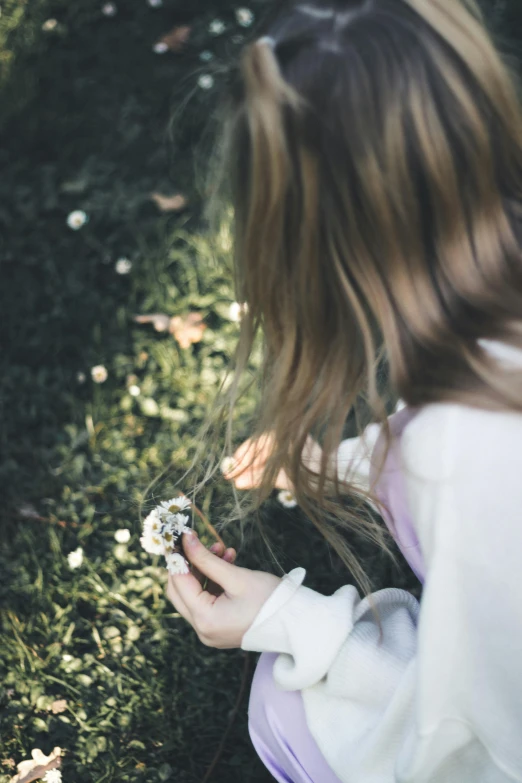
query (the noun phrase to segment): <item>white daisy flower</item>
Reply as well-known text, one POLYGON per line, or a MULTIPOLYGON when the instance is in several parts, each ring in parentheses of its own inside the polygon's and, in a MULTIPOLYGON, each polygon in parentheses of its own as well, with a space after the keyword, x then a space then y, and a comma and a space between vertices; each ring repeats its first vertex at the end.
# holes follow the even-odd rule
POLYGON ((297 502, 293 493, 288 490, 283 490, 278 493, 278 500, 284 507, 289 508, 293 508, 297 506, 297 502))
POLYGON ((199 55, 199 59, 204 62, 208 62, 212 60, 214 58, 214 54, 211 51, 207 50, 203 50, 199 55))
POLYGON ((187 498, 183 496, 179 496, 169 500, 160 502, 160 504, 157 508, 160 515, 170 514, 175 515, 191 507, 191 501, 187 498))
POLYGON ((250 9, 246 8, 238 8, 235 13, 237 22, 240 25, 244 27, 249 27, 253 23, 254 19, 254 14, 250 9))
POLYGON ((214 19, 209 26, 209 32, 214 35, 219 35, 223 33, 225 29, 225 25, 223 21, 219 19, 214 19))
POLYGON ((168 45, 164 42, 161 42, 161 41, 156 43, 153 47, 153 52, 157 54, 162 54, 166 53, 169 49, 168 45))
POLYGON ((141 405, 142 411, 145 415, 153 417, 158 415, 160 411, 159 406, 153 398, 142 398, 141 405))
POLYGON ((81 566, 83 561, 83 551, 82 547, 78 547, 77 549, 71 552, 67 556, 68 564, 71 569, 75 569, 81 566))
POLYGON ((132 263, 129 259, 125 258, 121 258, 116 261, 115 268, 116 274, 124 275, 128 274, 132 268, 132 263))
POLYGON ((145 535, 153 534, 160 534, 162 529, 162 521, 160 518, 157 507, 156 509, 155 507, 143 521, 143 531, 145 535))
POLYGON ((115 4, 111 2, 108 2, 103 5, 101 11, 102 9, 102 14, 108 17, 112 17, 116 15, 117 11, 117 8, 115 4))
POLYGON ((147 553, 157 555, 164 554, 165 548, 165 543, 161 534, 153 533, 148 534, 144 532, 144 535, 140 537, 140 543, 142 547, 147 553))
POLYGON ((84 226, 88 221, 88 217, 86 213, 82 210, 75 210, 68 215, 67 220, 67 224, 70 228, 74 230, 78 230, 84 226))
POLYGON ((91 375, 94 382, 98 383, 102 383, 106 381, 108 377, 108 372, 106 368, 102 365, 96 365, 91 370, 91 375))
POLYGON ((188 563, 182 555, 177 553, 171 553, 166 556, 167 570, 172 574, 184 574, 189 573, 188 563))
POLYGON ((129 386, 128 390, 130 395, 134 397, 136 397, 140 395, 141 391, 140 387, 134 384, 130 386, 129 386))
POLYGON ((86 377, 85 373, 80 371, 79 371, 76 376, 76 379, 79 384, 81 384, 85 383, 86 377))
POLYGON ((130 533, 129 529, 120 529, 115 532, 114 537, 117 543, 123 544, 128 543, 131 537, 131 533, 130 533))
POLYGON ((62 779, 62 774, 60 770, 56 768, 49 770, 44 774, 43 780, 47 783, 61 783, 62 779))
POLYGON ((212 88, 214 84, 214 79, 212 75, 208 74, 204 74, 199 77, 198 81, 198 85, 203 89, 207 90, 212 88))
POLYGON ((57 20, 54 18, 50 18, 45 21, 42 26, 42 30, 46 32, 49 32, 55 30, 58 24, 57 20))
POLYGON ((220 467, 222 474, 226 476, 233 471, 236 465, 236 460, 232 457, 225 457, 222 461, 220 467))
POLYGON ((229 308, 229 320, 236 322, 242 321, 241 320, 247 311, 247 303, 232 302, 229 308))
POLYGON ((191 529, 186 525, 189 521, 189 517, 184 514, 176 514, 169 517, 169 525, 172 525, 175 534, 178 538, 184 531, 191 529))

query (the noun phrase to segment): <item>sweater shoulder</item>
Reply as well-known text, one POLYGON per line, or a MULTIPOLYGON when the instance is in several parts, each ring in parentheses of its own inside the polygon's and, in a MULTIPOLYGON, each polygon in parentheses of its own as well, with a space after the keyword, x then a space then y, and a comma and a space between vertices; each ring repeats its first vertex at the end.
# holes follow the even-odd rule
POLYGON ((451 476, 455 468, 455 461, 452 454, 452 446, 459 413, 459 406, 448 404, 430 404, 421 409, 406 426, 401 434, 400 449, 402 462, 406 475, 424 480, 439 481, 447 479, 451 476))
POLYGON ((506 459, 520 461, 522 434, 522 414, 510 411, 492 411, 456 404, 443 403, 426 405, 406 426, 402 434, 400 448, 403 465, 407 475, 427 481, 443 481, 474 469, 479 472, 483 464, 487 466, 490 472, 495 470, 495 465, 499 470, 506 459))

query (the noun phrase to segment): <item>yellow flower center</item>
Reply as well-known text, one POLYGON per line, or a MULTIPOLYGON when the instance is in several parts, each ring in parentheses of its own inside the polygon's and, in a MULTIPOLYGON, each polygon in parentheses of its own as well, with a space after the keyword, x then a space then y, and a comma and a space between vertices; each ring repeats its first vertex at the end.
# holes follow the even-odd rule
POLYGON ((181 509, 180 508, 177 504, 173 504, 168 508, 169 512, 173 514, 178 513, 179 513, 181 509))

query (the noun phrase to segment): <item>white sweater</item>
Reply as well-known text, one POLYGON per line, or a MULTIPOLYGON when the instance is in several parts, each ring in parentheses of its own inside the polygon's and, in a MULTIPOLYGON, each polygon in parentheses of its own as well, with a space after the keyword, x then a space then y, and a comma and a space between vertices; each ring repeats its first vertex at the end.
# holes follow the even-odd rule
MULTIPOLYGON (((382 620, 383 640, 379 645, 379 631, 366 598, 362 600, 354 586, 346 585, 328 597, 302 586, 306 571, 298 567, 285 576, 242 639, 242 650, 280 653, 274 666, 274 678, 280 689, 301 690, 308 726, 329 765, 343 783, 505 783, 522 780, 522 415, 483 411, 450 404, 427 405, 403 430, 401 452, 409 506, 427 570, 421 607, 410 593, 392 587, 372 594, 382 620)), ((341 444, 340 459, 345 467, 359 446, 356 440, 341 444)), ((515 360, 515 354, 488 343, 501 361, 515 360)), ((358 457, 360 477, 367 475, 365 460, 358 457)))

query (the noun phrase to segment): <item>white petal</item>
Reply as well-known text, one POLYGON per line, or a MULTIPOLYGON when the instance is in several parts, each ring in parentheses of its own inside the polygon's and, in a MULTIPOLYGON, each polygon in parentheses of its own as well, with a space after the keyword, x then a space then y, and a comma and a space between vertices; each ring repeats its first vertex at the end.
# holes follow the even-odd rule
POLYGON ((115 532, 114 537, 117 542, 121 544, 128 543, 131 537, 131 532, 127 529, 120 529, 115 532))
POLYGON ((289 490, 283 490, 278 493, 278 500, 284 507, 289 508, 293 508, 297 506, 297 502, 294 495, 289 490))
POLYGON ((183 556, 177 553, 173 553, 168 555, 166 559, 167 565, 167 570, 172 574, 182 574, 189 573, 188 563, 183 556))
POLYGON ((83 561, 83 550, 80 546, 77 549, 69 553, 67 557, 69 566, 71 569, 75 569, 81 566, 83 561))

